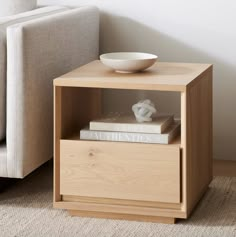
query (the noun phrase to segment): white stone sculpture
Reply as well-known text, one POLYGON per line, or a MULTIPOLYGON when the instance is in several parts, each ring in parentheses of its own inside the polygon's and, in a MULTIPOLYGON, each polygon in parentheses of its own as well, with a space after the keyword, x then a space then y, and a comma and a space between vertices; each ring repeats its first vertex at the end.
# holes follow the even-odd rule
POLYGON ((138 103, 133 105, 132 107, 132 111, 133 111, 136 118, 137 122, 148 122, 152 121, 152 115, 156 113, 157 111, 154 104, 151 100, 147 99, 145 100, 139 101, 138 103))

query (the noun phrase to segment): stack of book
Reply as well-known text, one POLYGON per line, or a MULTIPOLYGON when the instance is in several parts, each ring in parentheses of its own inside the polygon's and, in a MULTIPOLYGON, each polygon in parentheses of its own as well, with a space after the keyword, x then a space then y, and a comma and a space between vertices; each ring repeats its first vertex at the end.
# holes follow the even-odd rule
POLYGON ((106 117, 91 121, 88 127, 85 128, 80 131, 80 140, 88 140, 111 141, 129 142, 144 143, 150 143, 169 144, 174 138, 180 134, 180 120, 174 120, 174 115, 160 115, 156 117, 150 122, 138 123, 133 115, 125 116, 110 115, 106 117))

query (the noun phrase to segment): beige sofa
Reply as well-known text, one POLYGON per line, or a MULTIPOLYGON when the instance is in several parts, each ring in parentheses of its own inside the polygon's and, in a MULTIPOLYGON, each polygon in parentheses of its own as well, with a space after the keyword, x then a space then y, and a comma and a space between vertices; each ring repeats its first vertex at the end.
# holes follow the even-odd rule
POLYGON ((83 7, 74 9, 70 9, 65 7, 46 7, 43 8, 9 17, 0 18, 0 177, 22 178, 51 158, 53 154, 53 79, 77 67, 92 61, 98 57, 99 41, 99 13, 97 8, 93 7, 83 7))

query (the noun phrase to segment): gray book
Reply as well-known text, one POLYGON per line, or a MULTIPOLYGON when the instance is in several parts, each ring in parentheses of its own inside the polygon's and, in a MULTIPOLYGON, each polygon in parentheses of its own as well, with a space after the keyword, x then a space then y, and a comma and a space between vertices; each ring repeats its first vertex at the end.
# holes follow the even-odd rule
POLYGON ((110 141, 130 142, 139 143, 152 143, 165 144, 169 144, 174 138, 180 134, 180 121, 176 121, 171 125, 169 127, 164 133, 160 134, 147 133, 125 132, 100 131, 91 130, 87 127, 81 130, 80 133, 80 139, 83 140, 89 140, 110 141))
POLYGON ((132 132, 143 133, 162 133, 172 124, 174 120, 173 115, 158 115, 157 117, 153 118, 153 121, 149 122, 145 122, 141 123, 137 122, 135 116, 129 115, 128 116, 124 115, 109 115, 99 119, 90 122, 90 130, 107 131, 125 132, 129 132, 134 133, 132 132))

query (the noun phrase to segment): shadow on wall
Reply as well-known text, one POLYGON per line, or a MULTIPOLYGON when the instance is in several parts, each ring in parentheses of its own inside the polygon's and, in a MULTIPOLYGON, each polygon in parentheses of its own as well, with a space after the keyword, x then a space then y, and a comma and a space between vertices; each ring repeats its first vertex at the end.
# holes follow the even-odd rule
MULTIPOLYGON (((213 111, 214 119, 214 158, 219 159, 234 160, 236 156, 236 147, 234 143, 236 139, 236 112, 235 107, 236 95, 235 91, 236 85, 235 74, 236 76, 236 68, 229 64, 200 50, 194 48, 169 36, 140 23, 127 18, 110 15, 104 12, 101 15, 101 28, 100 45, 101 53, 120 51, 138 51, 157 54, 160 61, 186 62, 203 63, 210 63, 214 64, 214 84, 213 89, 214 113, 213 111)), ((139 94, 133 92, 128 94, 123 93, 125 100, 124 104, 129 105, 139 98, 147 97, 156 100, 159 108, 164 108, 164 103, 167 98, 163 99, 163 95, 158 94, 151 92, 148 94, 139 94)), ((111 91, 106 93, 104 101, 112 101, 109 107, 109 102, 105 102, 105 103, 109 111, 112 107, 112 104, 116 102, 120 97, 116 91, 111 91), (109 96, 109 100, 107 100, 107 96, 109 96)), ((168 104, 170 101, 173 105, 168 105, 168 108, 171 108, 170 112, 178 113, 179 102, 177 94, 171 94, 168 98, 168 104)), ((125 108, 126 110, 131 108, 125 108)))

